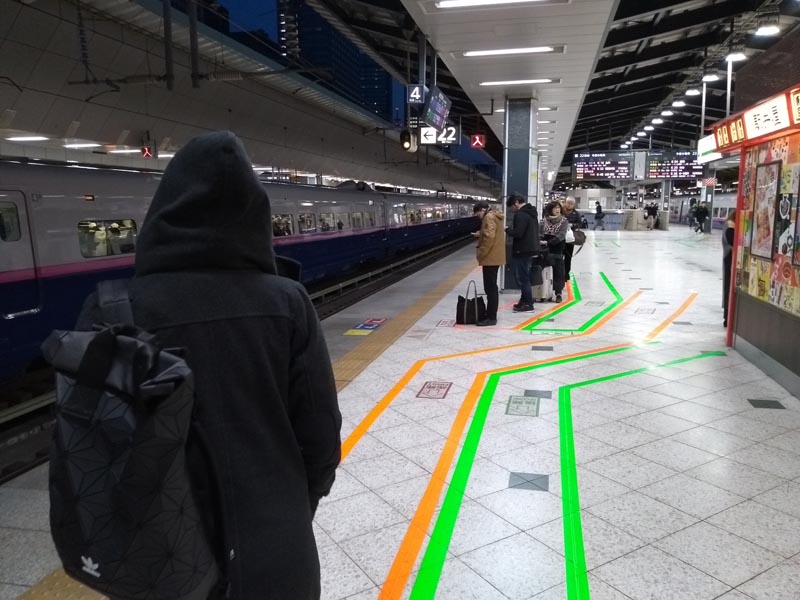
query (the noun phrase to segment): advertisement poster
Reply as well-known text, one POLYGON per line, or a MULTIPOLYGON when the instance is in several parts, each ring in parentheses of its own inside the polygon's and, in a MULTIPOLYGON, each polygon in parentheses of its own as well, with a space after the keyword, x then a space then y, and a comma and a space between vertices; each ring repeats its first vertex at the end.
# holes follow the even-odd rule
POLYGON ((794 205, 795 201, 793 194, 782 194, 777 204, 775 227, 775 236, 774 255, 784 257, 791 257, 794 249, 794 229, 792 219, 795 209, 794 205))
POLYGON ((800 133, 770 141, 748 149, 745 158, 745 170, 741 175, 743 211, 739 216, 736 243, 738 247, 736 285, 739 290, 794 315, 800 316, 800 133))
POLYGON ((765 260, 756 260, 757 276, 756 280, 757 286, 757 292, 756 296, 761 300, 768 301, 770 300, 771 285, 771 263, 765 260))
POLYGON ((774 236, 774 228, 776 216, 776 207, 780 177, 781 162, 774 162, 757 166, 754 213, 754 229, 750 248, 752 255, 767 259, 772 259, 774 236))

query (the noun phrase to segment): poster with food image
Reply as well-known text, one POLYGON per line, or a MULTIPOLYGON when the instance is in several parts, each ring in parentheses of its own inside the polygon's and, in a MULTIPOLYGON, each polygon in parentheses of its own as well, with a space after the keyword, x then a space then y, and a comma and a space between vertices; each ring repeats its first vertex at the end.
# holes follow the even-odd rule
POLYGON ((748 270, 749 276, 746 282, 748 286, 747 290, 749 295, 756 297, 758 296, 758 279, 757 266, 758 260, 752 257, 751 256, 748 270))
POLYGON ((776 217, 776 206, 778 199, 778 191, 781 162, 774 162, 757 166, 754 212, 754 226, 750 248, 752 255, 771 260, 773 250, 775 221, 776 217))

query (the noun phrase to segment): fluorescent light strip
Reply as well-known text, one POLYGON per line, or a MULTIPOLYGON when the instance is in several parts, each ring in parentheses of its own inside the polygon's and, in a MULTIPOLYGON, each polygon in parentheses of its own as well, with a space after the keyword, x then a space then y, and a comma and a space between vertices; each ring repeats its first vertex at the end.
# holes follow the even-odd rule
POLYGON ((489 50, 484 50, 468 51, 463 53, 463 57, 480 57, 493 56, 516 55, 539 53, 545 53, 554 52, 556 48, 549 46, 541 46, 539 47, 516 48, 489 50))
POLYGON ((485 6, 490 7, 509 4, 534 3, 544 1, 542 0, 444 0, 435 3, 436 8, 442 9, 453 8, 464 8, 485 6))
POLYGON ((100 147, 102 144, 94 143, 76 143, 74 144, 66 144, 62 147, 70 149, 78 149, 93 148, 100 147))
POLYGON ((43 141, 47 141, 49 138, 42 136, 15 136, 13 137, 4 138, 8 141, 17 142, 28 142, 43 141))
POLYGON ((109 154, 138 154, 142 151, 139 149, 127 149, 121 150, 117 149, 119 150, 111 150, 110 149, 109 154))
POLYGON ((539 79, 513 80, 499 81, 493 81, 481 82, 479 85, 483 87, 488 86, 498 86, 521 85, 540 84, 555 83, 559 83, 560 79, 541 78, 539 79))

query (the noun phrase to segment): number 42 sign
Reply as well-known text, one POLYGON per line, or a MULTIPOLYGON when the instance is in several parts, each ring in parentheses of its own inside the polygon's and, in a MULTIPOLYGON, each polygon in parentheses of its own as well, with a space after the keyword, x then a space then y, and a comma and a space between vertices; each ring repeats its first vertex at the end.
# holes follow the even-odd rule
POLYGON ((419 140, 422 145, 454 145, 459 143, 459 135, 456 127, 452 126, 446 126, 441 132, 433 127, 421 127, 419 140))

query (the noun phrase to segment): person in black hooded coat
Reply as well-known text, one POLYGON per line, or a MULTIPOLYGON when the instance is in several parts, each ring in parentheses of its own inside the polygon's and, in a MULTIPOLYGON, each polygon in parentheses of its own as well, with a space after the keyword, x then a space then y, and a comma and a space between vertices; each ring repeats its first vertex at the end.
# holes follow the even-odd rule
MULTIPOLYGON (((129 288, 136 325, 155 334, 163 347, 182 347, 195 376, 195 417, 210 447, 201 461, 195 452, 193 474, 201 494, 200 501, 228 583, 221 586, 220 596, 235 600, 317 600, 320 596, 320 566, 311 522, 320 498, 329 494, 340 458, 340 415, 331 363, 316 313, 303 286, 278 273, 299 275, 298 265, 281 261, 277 267, 272 247, 271 213, 266 192, 254 174, 242 144, 231 132, 218 132, 195 138, 176 154, 167 167, 138 236, 134 279, 129 288)), ((78 326, 86 329, 99 320, 95 297, 88 298, 78 326)))

